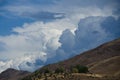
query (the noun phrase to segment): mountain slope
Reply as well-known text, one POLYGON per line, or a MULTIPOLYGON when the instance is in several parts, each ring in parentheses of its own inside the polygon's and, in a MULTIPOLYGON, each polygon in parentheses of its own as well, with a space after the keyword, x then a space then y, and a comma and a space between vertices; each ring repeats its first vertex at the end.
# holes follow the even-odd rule
POLYGON ((0 80, 19 80, 24 77, 30 74, 30 72, 24 71, 20 71, 13 69, 10 68, 6 70, 0 74, 0 80))
POLYGON ((59 67, 63 67, 67 69, 68 69, 72 66, 79 64, 81 65, 85 65, 89 67, 89 68, 95 65, 97 62, 102 61, 109 58, 116 56, 120 56, 120 39, 116 39, 116 40, 111 41, 100 46, 96 48, 83 53, 72 58, 67 60, 52 64, 50 64, 46 66, 45 66, 39 70, 41 71, 45 68, 47 68, 51 70, 52 71, 59 67))
POLYGON ((120 61, 119 63, 120 59, 120 56, 114 56, 116 57, 109 58, 104 60, 97 63, 89 69, 92 73, 103 74, 113 75, 116 76, 120 76, 120 61))
POLYGON ((36 71, 30 75, 22 79, 23 80, 37 80, 35 79, 42 80, 44 79, 49 80, 119 80, 120 72, 120 61, 119 63, 120 59, 120 39, 116 39, 116 40, 111 41, 100 46, 96 48, 83 53, 67 60, 52 64, 47 65, 36 71), (71 73, 70 74, 68 70, 70 70, 72 66, 79 65, 77 64, 82 65, 88 66, 90 72, 85 74, 77 73, 78 74, 71 73), (61 67, 65 69, 65 73, 63 74, 57 74, 55 73, 46 75, 42 73, 46 72, 44 71, 47 69, 52 72, 54 72, 56 69, 61 68, 61 67), (48 75, 50 75, 51 75, 49 77, 48 75), (67 75, 66 73, 67 70, 67 75), (105 76, 107 77, 104 77, 105 76))
POLYGON ((47 75, 42 73, 45 69, 49 69, 49 71, 54 71, 58 68, 64 67, 65 71, 70 70, 71 66, 74 66, 79 64, 82 65, 88 66, 90 72, 94 74, 94 75, 93 75, 88 73, 83 75, 84 74, 70 74, 68 73, 66 79, 65 78, 65 75, 61 74, 62 75, 56 74, 57 73, 51 75, 53 77, 49 77, 47 78, 51 78, 47 80, 79 80, 79 79, 82 80, 104 80, 108 79, 111 80, 115 80, 115 78, 118 79, 120 74, 120 61, 119 63, 120 59, 120 39, 116 39, 116 40, 111 41, 100 46, 96 48, 83 53, 67 60, 52 64, 47 65, 42 68, 38 70, 37 70, 31 74, 27 72, 19 71, 13 69, 9 69, 5 71, 0 74, 0 80, 20 80, 22 78, 23 78, 22 80, 34 80, 39 79, 37 80, 41 79, 39 78, 46 79, 48 75, 50 76, 50 74, 47 75), (103 78, 99 77, 100 76, 104 75, 103 74, 109 75, 113 75, 113 74, 118 77, 111 77, 103 78), (60 79, 56 79, 59 78, 59 77, 61 76, 61 77, 60 79), (97 76, 94 76, 97 75, 98 75, 98 77, 97 76), (63 78, 64 76, 64 79, 61 79, 63 78))

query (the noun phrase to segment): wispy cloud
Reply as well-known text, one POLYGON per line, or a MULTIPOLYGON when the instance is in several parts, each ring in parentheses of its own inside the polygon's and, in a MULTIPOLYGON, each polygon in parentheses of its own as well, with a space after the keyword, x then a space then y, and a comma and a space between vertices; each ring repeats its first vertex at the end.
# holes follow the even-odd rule
MULTIPOLYGON (((72 16, 73 12, 74 13, 84 16, 88 16, 97 14, 101 16, 102 15, 115 15, 113 14, 112 14, 114 10, 114 9, 118 8, 119 2, 120 4, 119 0, 107 0, 103 1, 103 0, 102 1, 96 0, 90 0, 92 1, 87 0, 83 1, 85 0, 59 0, 61 1, 55 0, 29 0, 29 1, 27 0, 23 1, 25 0, 10 1, 6 0, 7 5, 3 6, 2 9, 6 11, 12 12, 13 15, 16 15, 24 17, 26 16, 34 18, 39 17, 36 19, 41 18, 40 16, 39 18, 40 14, 40 12, 44 12, 51 13, 49 14, 48 15, 52 14, 52 13, 56 14, 54 13, 63 13, 69 16, 72 16), (35 16, 32 15, 36 15, 36 16, 35 16), (49 4, 51 5, 48 5, 49 4), (29 15, 26 15, 27 14, 29 15)), ((47 17, 47 16, 46 14, 46 19, 47 17)), ((3 2, 2 0, 1 2, 3 2)), ((48 17, 49 19, 49 16, 48 17)))

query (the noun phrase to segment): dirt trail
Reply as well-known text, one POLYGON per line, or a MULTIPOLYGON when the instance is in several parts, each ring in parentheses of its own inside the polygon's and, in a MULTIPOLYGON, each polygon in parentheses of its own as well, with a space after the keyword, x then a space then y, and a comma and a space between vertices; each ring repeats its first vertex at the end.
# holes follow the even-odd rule
POLYGON ((86 76, 90 77, 94 77, 101 78, 105 76, 98 74, 84 74, 80 73, 82 74, 78 73, 73 73, 72 75, 84 76, 88 77, 86 76))

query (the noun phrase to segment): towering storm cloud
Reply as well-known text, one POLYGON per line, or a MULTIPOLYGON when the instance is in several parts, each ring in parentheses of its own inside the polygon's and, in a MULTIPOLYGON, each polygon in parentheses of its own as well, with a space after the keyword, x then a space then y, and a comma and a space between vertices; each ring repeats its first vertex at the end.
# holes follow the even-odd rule
POLYGON ((112 17, 88 17, 86 18, 85 18, 81 20, 80 21, 78 25, 78 28, 75 30, 74 34, 69 30, 68 29, 64 31, 63 32, 59 40, 61 44, 61 45, 58 49, 56 55, 58 55, 56 59, 58 59, 58 56, 62 61, 62 57, 64 59, 66 59, 76 54, 80 54, 79 53, 87 50, 90 49, 94 48, 99 45, 106 42, 120 37, 120 18, 116 19, 112 17))
POLYGON ((120 36, 120 23, 119 25, 120 21, 119 22, 120 18, 116 19, 110 16, 108 17, 103 17, 97 16, 99 17, 94 17, 90 16, 92 17, 86 17, 88 18, 81 19, 78 25, 78 28, 73 32, 68 29, 67 29, 63 31, 61 37, 60 35, 59 41, 61 44, 61 45, 56 51, 56 52, 55 56, 49 59, 48 57, 47 63, 51 63, 66 59, 70 58, 71 57, 77 55, 75 54, 80 54, 80 53, 85 51, 96 47, 99 46, 99 45, 112 40, 115 39, 119 38, 120 36))
POLYGON ((74 24, 71 24, 69 20, 63 19, 60 20, 52 22, 45 23, 41 22, 36 22, 28 24, 27 23, 25 24, 21 27, 17 27, 13 29, 13 32, 16 34, 12 34, 4 37, 5 36, 0 36, 0 59, 1 59, 0 63, 0 67, 1 71, 0 72, 10 67, 13 68, 23 70, 33 71, 37 69, 46 64, 46 62, 48 58, 52 58, 55 54, 56 49, 60 46, 59 39, 60 36, 63 30, 70 27, 70 29, 72 29, 74 28, 74 24))
POLYGON ((11 0, 0 0, 0 72, 1 72, 8 68, 14 68, 20 70, 34 71, 35 70, 45 65, 67 59, 76 55, 82 52, 93 48, 103 43, 117 38, 120 37, 120 6, 119 8, 120 1, 118 0, 64 0, 11 0))

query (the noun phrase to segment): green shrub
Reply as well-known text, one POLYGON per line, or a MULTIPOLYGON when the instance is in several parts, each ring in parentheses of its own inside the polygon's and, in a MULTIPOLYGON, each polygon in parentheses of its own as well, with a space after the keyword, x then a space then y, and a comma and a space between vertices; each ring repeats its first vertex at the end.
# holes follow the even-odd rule
POLYGON ((75 65, 77 66, 72 66, 70 70, 72 73, 85 73, 89 72, 88 69, 88 67, 80 65, 75 65))
POLYGON ((63 73, 64 71, 64 69, 62 68, 57 68, 55 71, 55 73, 63 73))
POLYGON ((86 66, 78 65, 74 68, 77 68, 79 73, 87 73, 88 72, 88 68, 86 66))
POLYGON ((37 69, 37 71, 35 71, 33 75, 36 76, 40 73, 37 69))
POLYGON ((76 68, 72 68, 72 73, 78 73, 80 71, 76 68))
POLYGON ((50 71, 47 67, 44 71, 44 73, 50 73, 50 71))

